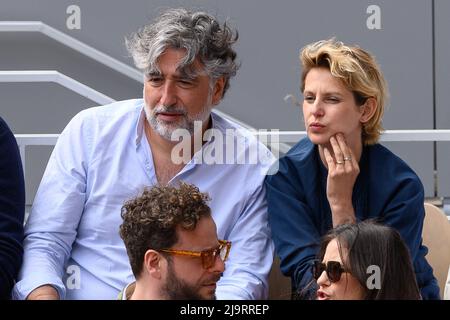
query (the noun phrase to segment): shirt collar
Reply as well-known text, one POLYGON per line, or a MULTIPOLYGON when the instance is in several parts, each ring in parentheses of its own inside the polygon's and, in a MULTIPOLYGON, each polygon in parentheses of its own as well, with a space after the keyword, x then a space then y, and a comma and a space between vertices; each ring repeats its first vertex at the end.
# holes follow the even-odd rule
POLYGON ((205 143, 203 146, 203 147, 207 144, 213 142, 214 135, 213 135, 211 130, 209 131, 207 130, 212 129, 217 129, 221 131, 222 131, 216 118, 218 116, 212 112, 211 111, 210 117, 211 121, 211 125, 210 128, 207 129, 204 136, 203 137, 203 141, 204 139, 205 143))
POLYGON ((140 111, 136 125, 135 132, 135 140, 136 146, 140 144, 142 137, 144 133, 144 125, 146 120, 146 116, 144 108, 144 105, 143 105, 140 111))

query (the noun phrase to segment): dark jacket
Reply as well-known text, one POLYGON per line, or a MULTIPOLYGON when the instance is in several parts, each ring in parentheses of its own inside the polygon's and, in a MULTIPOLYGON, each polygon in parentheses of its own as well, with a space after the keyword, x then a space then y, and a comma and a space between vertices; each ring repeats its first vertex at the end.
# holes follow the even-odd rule
MULTIPOLYGON (((277 174, 267 177, 266 182, 268 202, 269 220, 277 253, 281 257, 281 271, 292 279, 293 290, 302 290, 313 281, 310 264, 318 253, 320 240, 332 227, 332 216, 326 193, 327 170, 321 162, 317 148, 309 139, 305 138, 292 148, 287 155, 279 160, 279 170, 277 174)), ((354 186, 352 200, 357 221, 373 219, 397 229, 410 249, 417 280, 423 299, 439 299, 439 288, 431 267, 425 259, 428 250, 422 243, 422 232, 424 216, 424 193, 423 186, 419 178, 407 164, 383 146, 377 144, 372 146, 365 146, 359 163, 360 171, 354 186)))
POLYGON ((17 144, 14 135, 0 116, 0 299, 9 299, 12 288, 22 263, 23 249, 23 228, 25 205, 25 198, 24 179, 21 161, 17 144))

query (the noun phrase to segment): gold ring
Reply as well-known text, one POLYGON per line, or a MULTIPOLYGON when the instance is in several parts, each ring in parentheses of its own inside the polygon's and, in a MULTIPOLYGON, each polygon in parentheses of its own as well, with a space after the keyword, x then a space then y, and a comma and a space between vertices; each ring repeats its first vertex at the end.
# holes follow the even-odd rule
POLYGON ((341 161, 336 161, 337 164, 343 164, 345 162, 341 161))

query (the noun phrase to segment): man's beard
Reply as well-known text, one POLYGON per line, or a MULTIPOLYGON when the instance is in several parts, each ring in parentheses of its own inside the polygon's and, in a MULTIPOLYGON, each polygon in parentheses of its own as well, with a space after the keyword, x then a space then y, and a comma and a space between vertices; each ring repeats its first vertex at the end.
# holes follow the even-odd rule
MULTIPOLYGON (((163 297, 167 297, 167 299, 172 300, 204 300, 208 299, 199 294, 199 291, 202 285, 191 285, 187 283, 183 280, 177 277, 173 269, 172 262, 168 261, 168 272, 166 282, 161 289, 161 293, 163 297)), ((215 293, 211 298, 212 301, 216 299, 215 293)), ((217 276, 217 282, 220 277, 221 276, 217 276)))
POLYGON ((192 137, 194 134, 194 121, 201 121, 203 125, 203 123, 208 120, 211 111, 211 107, 205 106, 199 113, 192 116, 189 116, 186 111, 183 107, 171 106, 165 106, 161 105, 157 106, 152 110, 146 105, 145 108, 146 118, 151 128, 161 136, 167 140, 171 141, 172 134, 178 129, 186 129, 192 137), (159 120, 157 116, 160 113, 175 113, 180 115, 176 121, 172 123, 159 120))

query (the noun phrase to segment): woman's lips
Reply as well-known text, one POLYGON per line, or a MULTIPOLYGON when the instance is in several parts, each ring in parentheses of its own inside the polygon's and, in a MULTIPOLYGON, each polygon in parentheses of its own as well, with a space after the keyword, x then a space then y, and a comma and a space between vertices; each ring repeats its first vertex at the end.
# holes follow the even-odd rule
POLYGON ((329 300, 329 296, 322 291, 319 290, 317 293, 317 299, 320 300, 329 300))
POLYGON ((309 129, 314 132, 319 132, 324 131, 325 127, 325 126, 319 123, 313 123, 309 125, 309 129))

